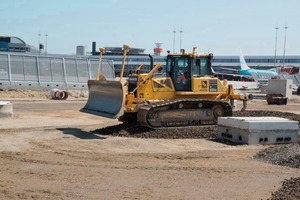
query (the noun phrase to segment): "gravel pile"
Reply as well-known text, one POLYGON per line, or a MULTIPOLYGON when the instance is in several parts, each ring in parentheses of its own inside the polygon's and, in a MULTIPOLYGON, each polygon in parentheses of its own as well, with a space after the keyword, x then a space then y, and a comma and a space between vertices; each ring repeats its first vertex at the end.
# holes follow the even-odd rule
POLYGON ((197 138, 216 139, 217 126, 206 126, 196 127, 198 126, 192 127, 183 127, 156 129, 152 129, 145 127, 140 126, 136 123, 125 123, 114 126, 107 127, 100 129, 95 130, 92 132, 103 135, 121 136, 125 137, 148 138, 171 139, 197 138))
MULTIPOLYGON (((100 129, 94 130, 93 132, 98 134, 105 135, 120 136, 127 137, 150 138, 176 139, 183 139, 187 138, 200 139, 204 138, 207 139, 216 139, 217 133, 217 125, 203 126, 185 127, 154 129, 152 129, 140 126, 136 123, 124 123, 118 125, 107 127, 100 129)), ((300 115, 285 112, 271 111, 235 111, 232 116, 241 117, 250 117, 267 116, 280 117, 287 118, 292 120, 299 121, 300 125, 300 115)))
POLYGON ((300 198, 300 177, 296 178, 286 179, 282 184, 281 188, 272 194, 271 200, 299 200, 300 198))
MULTIPOLYGON (((276 165, 280 165, 295 168, 300 168, 300 145, 298 144, 287 144, 285 145, 279 145, 270 147, 257 153, 254 157, 256 159, 262 160, 276 165)), ((273 193, 271 199, 274 200, 290 199, 291 200, 295 199, 296 200, 300 199, 300 177, 296 178, 286 179, 282 184, 281 188, 275 192, 273 193)))
POLYGON ((251 110, 249 111, 235 111, 233 112, 233 116, 240 117, 277 117, 286 118, 291 120, 298 121, 300 125, 300 115, 292 113, 285 112, 273 111, 265 111, 255 110, 251 110))
POLYGON ((270 147, 257 153, 254 157, 256 159, 262 160, 273 164, 278 165, 286 166, 294 168, 300 168, 300 145, 298 144, 287 144, 283 145, 278 145, 270 147))

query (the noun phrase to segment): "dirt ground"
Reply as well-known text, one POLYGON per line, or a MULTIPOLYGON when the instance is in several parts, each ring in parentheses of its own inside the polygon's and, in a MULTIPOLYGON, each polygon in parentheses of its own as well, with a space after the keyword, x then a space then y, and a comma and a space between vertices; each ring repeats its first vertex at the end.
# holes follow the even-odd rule
MULTIPOLYGON (((274 165, 254 159, 253 156, 258 152, 269 147, 260 145, 230 145, 206 139, 152 139, 121 137, 115 137, 111 135, 101 135, 94 131, 109 126, 118 125, 119 121, 94 116, 79 112, 86 102, 83 94, 74 93, 68 100, 51 100, 46 92, 42 94, 33 92, 29 93, 16 92, 13 96, 6 91, 0 91, 0 100, 8 100, 13 103, 14 113, 13 118, 0 118, 0 170, 1 174, 0 185, 0 199, 165 199, 268 199, 274 191, 278 190, 285 179, 300 176, 300 169, 274 165)), ((263 110, 276 110, 300 114, 300 97, 290 100, 287 105, 267 105, 266 100, 255 100, 248 104, 248 109, 263 110)))

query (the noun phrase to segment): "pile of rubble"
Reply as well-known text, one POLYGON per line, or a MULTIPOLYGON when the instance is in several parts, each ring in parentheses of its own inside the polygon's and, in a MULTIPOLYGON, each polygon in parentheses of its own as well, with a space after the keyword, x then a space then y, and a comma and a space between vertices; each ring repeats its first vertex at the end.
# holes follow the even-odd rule
MULTIPOLYGON (((295 168, 300 168, 300 145, 298 144, 287 144, 285 145, 278 145, 270 147, 257 153, 254 157, 256 159, 262 160, 276 165, 280 165, 295 168)), ((295 178, 288 179, 283 182, 281 188, 272 194, 272 200, 289 199, 300 199, 300 177, 293 177, 295 178)))
POLYGON ((300 168, 300 145, 298 144, 287 144, 283 145, 278 145, 270 147, 256 154, 254 157, 256 159, 262 160, 273 164, 278 165, 286 166, 294 168, 300 168))
POLYGON ((287 179, 282 183, 282 187, 280 189, 273 193, 272 194, 271 200, 281 200, 285 199, 294 200, 299 200, 300 198, 300 177, 296 177, 298 178, 293 178, 287 179))
MULTIPOLYGON (((92 131, 95 133, 105 135, 119 136, 130 137, 147 138, 176 139, 183 139, 187 138, 194 139, 217 139, 217 125, 209 126, 199 126, 183 127, 185 128, 180 127, 157 129, 152 129, 140 126, 136 123, 125 123, 114 126, 107 127, 92 131)), ((257 111, 235 111, 232 116, 241 117, 250 117, 267 116, 280 117, 298 121, 300 125, 300 115, 295 114, 291 113, 274 111, 257 111)))
POLYGON ((121 124, 92 131, 95 133, 103 135, 122 136, 127 137, 146 138, 169 139, 177 139, 192 138, 196 139, 203 138, 212 139, 216 138, 217 126, 203 126, 199 127, 195 126, 187 127, 175 127, 159 129, 152 129, 145 127, 139 126, 139 123, 131 123, 128 122, 121 124))

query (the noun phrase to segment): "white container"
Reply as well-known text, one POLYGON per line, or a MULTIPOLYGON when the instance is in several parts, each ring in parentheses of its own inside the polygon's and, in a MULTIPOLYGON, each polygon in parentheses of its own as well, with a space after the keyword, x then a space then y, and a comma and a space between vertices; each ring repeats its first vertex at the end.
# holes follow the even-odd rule
POLYGON ((13 115, 13 104, 7 101, 0 101, 0 117, 12 117, 13 115))
POLYGON ((218 133, 217 137, 220 139, 225 139, 236 143, 253 145, 251 144, 270 144, 293 143, 298 143, 298 131, 299 127, 298 125, 298 121, 293 121, 288 119, 275 117, 219 117, 218 120, 218 133))

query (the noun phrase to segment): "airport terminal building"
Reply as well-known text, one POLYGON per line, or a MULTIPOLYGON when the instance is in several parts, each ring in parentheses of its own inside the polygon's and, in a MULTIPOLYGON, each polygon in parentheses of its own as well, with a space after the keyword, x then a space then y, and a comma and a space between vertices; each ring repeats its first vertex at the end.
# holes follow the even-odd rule
MULTIPOLYGON (((300 55, 292 56, 277 56, 271 55, 269 56, 245 56, 245 60, 247 64, 250 68, 257 69, 268 69, 277 68, 288 67, 288 73, 299 73, 300 63, 300 55)), ((42 44, 40 44, 39 49, 27 44, 21 39, 17 37, 11 36, 0 36, 0 52, 12 53, 14 52, 30 54, 38 54, 40 55, 44 53, 42 44)), ((150 59, 149 55, 145 53, 145 49, 139 48, 131 48, 127 54, 125 65, 125 74, 132 70, 136 69, 139 65, 143 64, 145 66, 143 70, 148 71, 150 68, 150 59)), ((214 55, 213 61, 212 65, 215 71, 219 71, 223 67, 231 68, 235 69, 240 67, 240 63, 239 56, 230 56, 214 55)), ((121 67, 123 56, 123 51, 121 47, 105 47, 105 52, 102 58, 112 60, 114 63, 117 74, 121 67)), ((90 57, 93 59, 97 59, 99 53, 96 49, 96 42, 92 42, 92 52, 87 53, 85 46, 77 46, 76 51, 76 55, 65 55, 47 54, 47 56, 52 57, 90 57)), ((160 56, 160 52, 164 51, 160 47, 156 47, 153 50, 154 65, 156 63, 161 63, 164 67, 165 60, 165 56, 160 56)))
MULTIPOLYGON (((288 69, 287 72, 290 73, 299 73, 300 65, 300 56, 277 56, 271 55, 273 56, 245 56, 245 60, 247 64, 250 68, 257 69, 265 69, 282 68, 284 67, 288 69)), ((128 52, 125 64, 125 73, 135 69, 135 68, 141 64, 145 64, 145 70, 149 71, 150 64, 150 60, 149 55, 145 54, 144 51, 146 49, 132 48, 128 52)), ((212 65, 215 71, 220 71, 220 68, 224 67, 231 68, 235 69, 240 68, 240 60, 239 56, 224 56, 214 55, 212 65)), ((117 47, 106 47, 107 51, 104 53, 103 58, 110 59, 114 61, 115 67, 117 72, 121 69, 122 59, 123 52, 121 48, 117 47)), ((163 50, 159 48, 154 48, 154 53, 152 54, 154 59, 154 63, 161 63, 164 67, 165 60, 165 56, 161 56, 156 53, 163 50)), ((92 48, 91 56, 96 56, 100 54, 96 50, 96 45, 93 41, 92 48)))
MULTIPOLYGON (((47 54, 42 51, 27 44, 19 38, 15 37, 0 37, 0 89, 7 88, 14 84, 20 88, 25 87, 41 86, 50 87, 66 87, 75 89, 86 88, 87 79, 94 79, 98 68, 99 54, 96 50, 96 45, 93 45, 93 51, 89 53, 86 52, 85 47, 81 46, 77 49, 76 55, 47 54)), ((300 62, 300 55, 298 56, 277 56, 275 61, 274 56, 245 56, 245 60, 248 66, 255 69, 262 69, 281 68, 285 67, 286 73, 291 74, 299 74, 300 62)), ((122 48, 118 47, 106 47, 106 51, 103 55, 103 65, 101 73, 110 78, 113 75, 118 76, 122 67, 123 53, 122 48)), ((138 65, 144 64, 143 72, 150 71, 151 59, 149 55, 145 53, 145 49, 135 48, 131 48, 128 53, 125 62, 125 69, 124 76, 128 76, 129 73, 137 69, 138 65)), ((224 56, 214 55, 212 66, 215 71, 219 71, 223 68, 231 68, 236 69, 240 68, 240 63, 239 56, 224 56)), ((158 55, 154 52, 152 55, 154 64, 159 63, 164 67, 165 63, 165 56, 158 55)), ((163 49, 155 49, 160 52, 163 49)))

